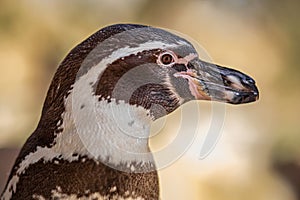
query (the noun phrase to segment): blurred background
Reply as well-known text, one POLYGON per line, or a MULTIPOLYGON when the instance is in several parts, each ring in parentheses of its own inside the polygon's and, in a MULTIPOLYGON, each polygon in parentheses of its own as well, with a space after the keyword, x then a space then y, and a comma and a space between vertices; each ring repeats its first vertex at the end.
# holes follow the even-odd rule
MULTIPOLYGON (((240 70, 252 76, 257 82, 260 92, 260 101, 251 104, 238 106, 226 105, 226 115, 221 135, 215 148, 205 159, 199 159, 199 153, 211 119, 211 105, 206 102, 188 104, 186 109, 200 108, 201 114, 196 140, 183 156, 171 165, 160 171, 162 192, 163 199, 189 199, 230 200, 300 199, 300 142, 299 119, 300 108, 299 104, 300 64, 299 58, 300 48, 300 2, 296 0, 279 1, 265 0, 184 0, 126 0, 122 1, 112 0, 71 0, 62 1, 54 0, 36 0, 18 1, 0 0, 0 6, 0 161, 0 192, 3 189, 7 176, 19 149, 37 125, 45 96, 49 85, 57 66, 70 49, 97 30, 110 24, 121 23, 139 23, 172 29, 187 35, 197 41, 197 48, 204 48, 213 62, 240 70)), ((161 135, 176 132, 174 125, 182 114, 178 110, 166 119, 161 135)), ((154 140, 153 145, 154 149, 156 145, 154 140)))

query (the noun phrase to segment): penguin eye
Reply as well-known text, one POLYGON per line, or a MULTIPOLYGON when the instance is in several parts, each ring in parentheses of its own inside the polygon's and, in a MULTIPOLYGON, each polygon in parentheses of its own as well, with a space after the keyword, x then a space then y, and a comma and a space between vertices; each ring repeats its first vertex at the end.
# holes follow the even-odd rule
POLYGON ((162 65, 169 66, 170 66, 170 65, 175 63, 175 57, 172 53, 168 52, 163 52, 165 53, 162 53, 159 57, 158 63, 162 65))

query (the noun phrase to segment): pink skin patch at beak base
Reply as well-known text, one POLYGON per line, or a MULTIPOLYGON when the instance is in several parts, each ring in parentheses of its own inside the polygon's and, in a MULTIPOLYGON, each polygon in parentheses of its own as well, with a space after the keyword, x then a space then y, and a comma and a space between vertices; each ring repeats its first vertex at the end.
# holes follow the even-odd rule
POLYGON ((198 56, 197 54, 191 53, 190 54, 186 56, 183 58, 175 58, 175 63, 180 64, 185 64, 183 65, 187 66, 189 62, 195 58, 199 57, 198 56))
POLYGON ((175 77, 181 77, 187 79, 189 84, 189 88, 191 93, 195 98, 197 100, 211 100, 211 96, 210 98, 205 92, 204 93, 203 86, 200 85, 196 78, 193 78, 197 75, 191 70, 189 69, 186 71, 179 72, 174 74, 175 77))
POLYGON ((184 64, 186 67, 187 71, 185 71, 179 72, 174 74, 175 77, 181 77, 187 79, 189 84, 189 88, 191 93, 195 98, 197 100, 211 100, 211 98, 204 92, 203 87, 204 86, 201 86, 195 77, 196 77, 196 74, 191 70, 187 68, 188 63, 192 60, 198 57, 198 55, 193 53, 191 53, 183 58, 179 58, 175 57, 175 63, 178 64, 184 64))

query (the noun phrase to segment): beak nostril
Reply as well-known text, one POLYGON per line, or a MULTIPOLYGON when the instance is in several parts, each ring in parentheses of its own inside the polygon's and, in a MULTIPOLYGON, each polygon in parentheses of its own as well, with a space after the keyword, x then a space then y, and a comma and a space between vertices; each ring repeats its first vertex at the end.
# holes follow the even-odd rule
POLYGON ((255 84, 255 81, 252 79, 246 79, 244 82, 248 84, 255 84))

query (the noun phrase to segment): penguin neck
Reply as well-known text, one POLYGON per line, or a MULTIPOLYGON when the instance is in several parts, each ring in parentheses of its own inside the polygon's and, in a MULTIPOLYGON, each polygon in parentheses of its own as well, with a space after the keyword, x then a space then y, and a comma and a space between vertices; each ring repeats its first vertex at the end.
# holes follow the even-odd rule
POLYGON ((74 146, 73 152, 82 156, 88 155, 87 156, 100 161, 103 162, 111 167, 124 168, 125 166, 133 169, 132 165, 141 165, 149 163, 154 164, 151 152, 149 148, 148 139, 150 132, 150 127, 152 120, 147 110, 140 106, 130 105, 122 101, 117 101, 112 99, 108 101, 103 99, 99 101, 99 97, 95 96, 87 98, 74 92, 67 98, 65 103, 66 107, 65 113, 63 115, 63 123, 61 128, 64 130, 57 139, 61 138, 60 141, 69 143, 65 146, 74 146), (75 137, 78 142, 73 142, 75 137))

